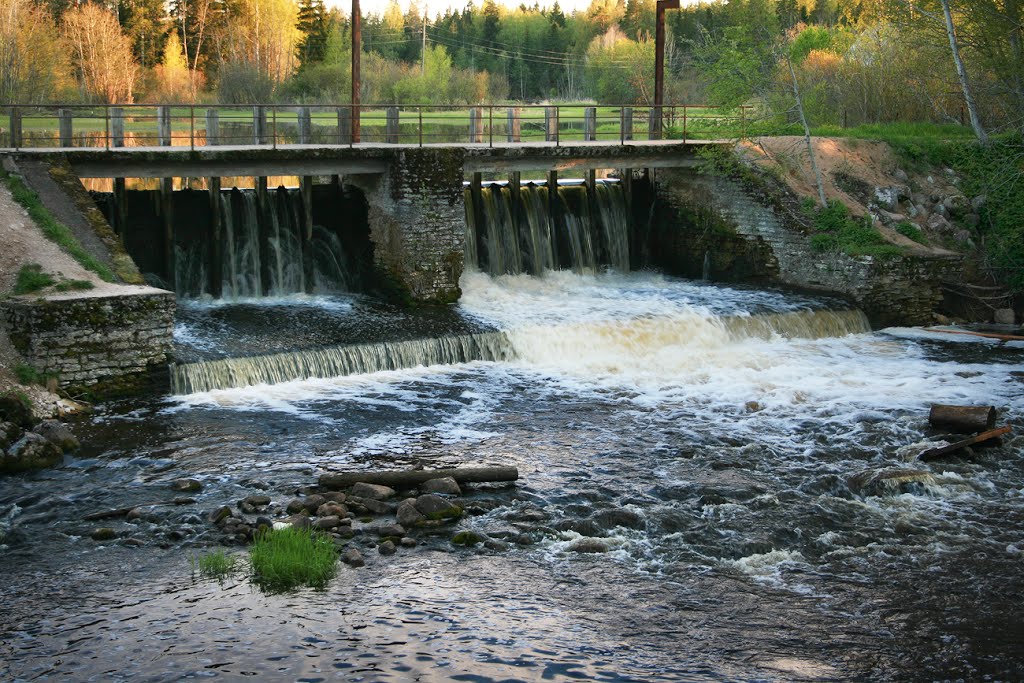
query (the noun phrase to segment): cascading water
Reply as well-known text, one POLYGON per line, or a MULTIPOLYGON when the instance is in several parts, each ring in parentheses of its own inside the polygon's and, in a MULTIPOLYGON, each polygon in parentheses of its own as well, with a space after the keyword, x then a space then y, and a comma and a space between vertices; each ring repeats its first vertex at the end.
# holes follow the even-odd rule
POLYGON ((578 273, 595 273, 602 267, 609 267, 619 272, 630 271, 629 220, 623 188, 618 182, 600 181, 594 184, 593 196, 580 184, 560 184, 553 199, 547 185, 530 183, 520 185, 517 202, 510 187, 504 183, 491 183, 484 186, 476 203, 470 189, 466 189, 467 221, 467 266, 495 275, 527 273, 538 275, 550 270, 568 269, 578 273))

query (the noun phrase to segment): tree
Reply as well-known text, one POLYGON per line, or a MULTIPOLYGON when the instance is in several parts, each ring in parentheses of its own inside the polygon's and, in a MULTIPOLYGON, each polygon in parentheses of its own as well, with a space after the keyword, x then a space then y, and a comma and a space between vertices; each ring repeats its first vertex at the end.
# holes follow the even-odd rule
POLYGON ((156 67, 155 72, 158 85, 157 92, 158 99, 165 102, 194 101, 196 92, 198 88, 195 82, 196 74, 190 69, 180 41, 176 32, 172 32, 167 40, 161 64, 156 67))
POLYGON ((79 80, 81 91, 86 98, 108 103, 133 103, 133 91, 138 73, 138 67, 133 58, 131 42, 123 32, 114 14, 98 5, 90 3, 71 8, 64 14, 63 23, 64 33, 71 49, 72 58, 79 80))
POLYGON ((301 0, 299 4, 297 28, 302 36, 297 48, 297 58, 299 62, 299 68, 304 68, 310 65, 322 62, 326 55, 329 27, 326 7, 323 0, 301 0))
POLYGON ((59 98, 64 90, 70 85, 70 66, 58 29, 45 10, 27 0, 0 0, 0 101, 12 103, 42 103, 52 98, 59 98))
POLYGON ((118 20, 131 42, 136 60, 142 68, 148 68, 157 63, 164 51, 168 33, 164 23, 164 0, 120 0, 117 5, 118 20))

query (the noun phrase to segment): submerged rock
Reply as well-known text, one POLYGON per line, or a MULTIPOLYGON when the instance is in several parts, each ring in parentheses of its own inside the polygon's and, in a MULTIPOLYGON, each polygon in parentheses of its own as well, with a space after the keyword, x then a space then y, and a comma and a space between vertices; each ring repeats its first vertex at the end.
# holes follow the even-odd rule
POLYGON ((170 482, 169 487, 172 491, 187 492, 197 492, 202 490, 202 484, 198 480, 185 478, 181 479, 177 479, 170 482))
POLYGON ((919 493, 924 487, 935 483, 935 476, 926 471, 900 468, 891 468, 880 470, 867 470, 853 475, 846 480, 850 489, 856 493, 865 496, 897 495, 905 493, 919 493))
POLYGON ((452 544, 459 546, 472 546, 478 544, 484 543, 488 540, 486 536, 475 531, 469 530, 464 530, 453 535, 451 539, 452 544))
POLYGON ((102 527, 95 529, 91 533, 89 537, 96 541, 103 541, 112 540, 117 537, 117 533, 113 528, 107 527, 102 527))

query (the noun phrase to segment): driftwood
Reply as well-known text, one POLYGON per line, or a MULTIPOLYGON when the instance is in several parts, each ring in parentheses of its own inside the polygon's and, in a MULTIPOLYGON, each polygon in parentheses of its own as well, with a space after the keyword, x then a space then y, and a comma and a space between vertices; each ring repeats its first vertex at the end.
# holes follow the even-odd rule
POLYGON ((984 432, 970 438, 941 447, 928 450, 921 453, 918 457, 919 460, 925 461, 934 459, 972 445, 991 440, 1008 433, 1011 431, 1011 427, 1005 426, 1000 428, 984 432))
POLYGON ((948 334, 974 336, 995 339, 1003 341, 1024 341, 1024 336, 994 333, 987 333, 962 330, 954 330, 931 328, 925 328, 925 331, 948 334))
POLYGON ((490 467, 476 467, 424 470, 347 472, 341 473, 326 473, 319 478, 319 485, 325 489, 334 490, 350 487, 356 483, 376 484, 399 488, 416 486, 432 479, 450 477, 461 483, 516 481, 519 475, 516 467, 504 466, 494 466, 490 467))
POLYGON ((994 406, 961 406, 932 404, 929 415, 929 422, 932 427, 952 431, 958 433, 975 433, 993 429, 995 425, 996 413, 994 406))

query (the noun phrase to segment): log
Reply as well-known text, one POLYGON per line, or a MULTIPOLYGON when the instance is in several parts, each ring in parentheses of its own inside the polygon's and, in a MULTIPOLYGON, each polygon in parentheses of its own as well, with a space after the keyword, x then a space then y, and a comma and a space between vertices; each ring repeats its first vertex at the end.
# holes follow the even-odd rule
POLYGON ((994 439, 1010 432, 1012 427, 1006 426, 1000 428, 987 431, 964 440, 941 447, 928 450, 923 452, 918 456, 918 460, 925 461, 935 459, 966 447, 994 439))
POLYGON ((389 471, 378 471, 327 473, 319 477, 319 485, 325 489, 336 490, 349 487, 359 482, 400 488, 416 486, 432 479, 450 477, 461 483, 514 481, 518 479, 518 468, 509 466, 493 466, 491 467, 473 467, 427 470, 389 471))
POLYGON ((996 339, 1002 341, 1024 341, 1024 336, 1006 334, 978 332, 961 330, 954 330, 931 328, 925 328, 925 331, 948 334, 976 336, 978 337, 996 339))
POLYGON ((930 408, 929 422, 932 427, 965 434, 981 432, 993 429, 995 425, 996 413, 994 406, 961 406, 934 404, 930 408))

